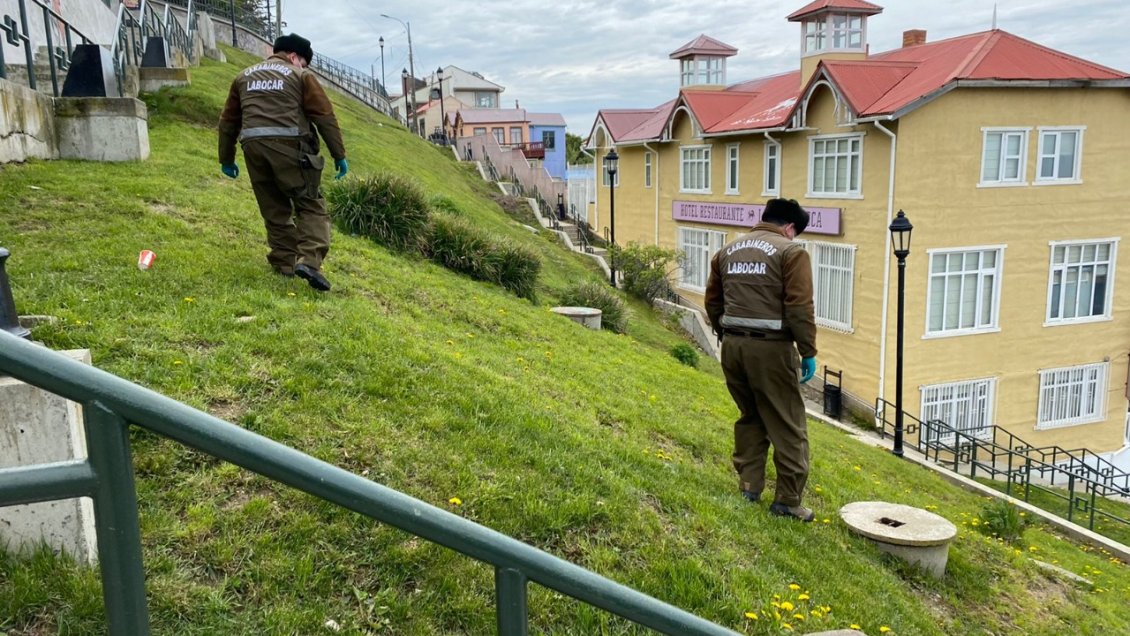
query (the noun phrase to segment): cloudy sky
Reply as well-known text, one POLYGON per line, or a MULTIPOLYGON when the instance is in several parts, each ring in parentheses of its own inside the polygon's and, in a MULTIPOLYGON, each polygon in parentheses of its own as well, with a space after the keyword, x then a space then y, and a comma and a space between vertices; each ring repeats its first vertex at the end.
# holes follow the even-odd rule
MULTIPOLYGON (((379 14, 385 13, 410 24, 416 76, 422 76, 448 64, 476 72, 505 87, 501 106, 513 107, 515 99, 528 110, 564 114, 569 132, 586 136, 599 108, 652 107, 671 99, 678 91, 678 66, 667 55, 703 32, 740 50, 727 63, 727 81, 734 82, 796 69, 799 65, 799 24, 786 22, 785 16, 807 4, 807 0, 564 0, 556 3, 543 0, 394 0, 381 2, 350 0, 283 0, 283 17, 289 29, 312 40, 315 50, 366 72, 382 73, 378 37, 385 37, 384 61, 391 92, 398 92, 400 70, 408 66, 408 44, 404 26, 379 14)), ((997 27, 1026 39, 1130 73, 1130 1, 1120 0, 998 0, 997 27)), ((985 0, 877 0, 886 10, 868 21, 871 51, 884 51, 899 47, 904 29, 926 29, 930 41, 991 29, 994 2, 985 0)))

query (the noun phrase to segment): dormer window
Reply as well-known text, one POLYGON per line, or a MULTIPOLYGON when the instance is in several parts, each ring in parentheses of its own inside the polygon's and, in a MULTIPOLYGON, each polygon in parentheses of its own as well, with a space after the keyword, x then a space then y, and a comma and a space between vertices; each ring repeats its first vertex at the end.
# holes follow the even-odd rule
POLYGON ((696 57, 681 59, 681 79, 680 86, 709 85, 725 85, 725 58, 719 57, 696 56, 696 57))
POLYGON ((803 21, 804 45, 804 54, 810 54, 833 51, 863 51, 865 40, 865 21, 862 15, 827 13, 814 16, 803 21))

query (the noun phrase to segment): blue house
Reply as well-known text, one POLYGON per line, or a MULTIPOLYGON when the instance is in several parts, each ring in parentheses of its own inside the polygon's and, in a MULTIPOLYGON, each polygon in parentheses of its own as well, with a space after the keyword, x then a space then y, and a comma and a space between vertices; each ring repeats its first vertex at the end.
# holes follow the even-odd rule
POLYGON ((565 179, 567 166, 565 137, 566 131, 566 123, 562 115, 554 113, 528 113, 529 131, 529 138, 531 142, 543 142, 545 155, 542 163, 547 172, 556 179, 565 179))

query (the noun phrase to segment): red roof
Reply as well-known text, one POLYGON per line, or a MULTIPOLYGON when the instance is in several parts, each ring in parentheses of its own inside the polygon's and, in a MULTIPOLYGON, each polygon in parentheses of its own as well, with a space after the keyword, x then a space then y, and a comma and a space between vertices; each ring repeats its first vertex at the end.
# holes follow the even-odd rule
POLYGON ((799 21, 809 16, 822 11, 833 11, 841 13, 847 13, 867 15, 873 15, 883 12, 883 7, 861 0, 815 0, 801 9, 794 12, 786 18, 790 21, 799 21))
POLYGON ((678 59, 698 54, 728 57, 735 55, 738 51, 738 49, 702 34, 697 38, 679 48, 668 56, 671 59, 678 59))
POLYGON ((601 110, 598 117, 617 144, 661 140, 676 106, 686 106, 706 135, 787 128, 797 105, 818 80, 827 79, 845 99, 857 118, 891 115, 900 116, 964 82, 991 81, 995 82, 1070 81, 1089 82, 1120 81, 1130 85, 1130 74, 1054 50, 998 29, 885 52, 860 60, 823 60, 806 86, 802 87, 799 71, 765 77, 733 85, 721 91, 685 89, 678 98, 653 109, 601 110))

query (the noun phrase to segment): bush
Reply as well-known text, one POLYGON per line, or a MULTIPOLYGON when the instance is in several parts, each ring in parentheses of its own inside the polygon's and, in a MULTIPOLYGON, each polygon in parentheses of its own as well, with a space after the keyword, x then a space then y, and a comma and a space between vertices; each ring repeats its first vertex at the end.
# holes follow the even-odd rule
POLYGON ((436 195, 431 200, 431 206, 433 210, 439 211, 458 216, 463 215, 463 212, 458 205, 449 197, 441 195, 436 195))
POLYGON ((629 315, 622 299, 607 285, 602 282, 585 282, 571 288, 563 295, 560 301, 562 305, 569 306, 589 307, 602 310, 601 327, 617 333, 624 333, 627 327, 629 315))
POLYGON ((614 263, 623 276, 623 290, 653 305, 656 299, 667 296, 671 287, 667 277, 682 263, 680 253, 673 250, 631 242, 626 247, 613 250, 612 256, 614 263))
POLYGON ((1010 544, 1016 543, 1022 536, 1029 523, 1016 506, 1004 500, 995 500, 983 508, 980 513, 981 524, 977 527, 985 533, 999 538, 1010 544))
POLYGON ((682 363, 693 368, 697 367, 699 356, 698 352, 693 346, 687 343, 681 343, 676 345, 670 350, 670 354, 677 360, 682 363))
POLYGON ((463 273, 475 279, 496 283, 519 296, 532 300, 541 263, 537 255, 524 248, 493 239, 460 218, 445 215, 434 217, 431 223, 425 251, 429 258, 449 269, 463 273))
POLYGON ((386 173, 360 179, 352 179, 336 183, 327 190, 326 195, 332 218, 344 231, 367 237, 384 246, 397 251, 410 251, 419 250, 427 232, 430 208, 426 197, 416 184, 401 177, 386 173))

